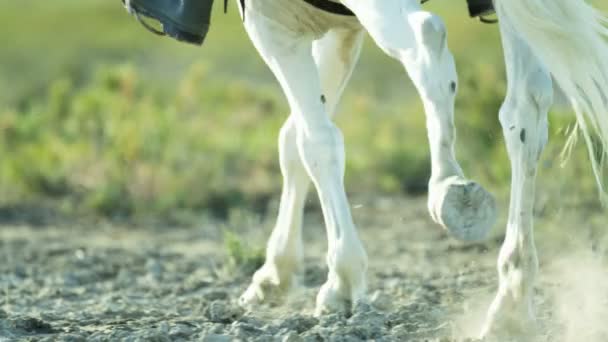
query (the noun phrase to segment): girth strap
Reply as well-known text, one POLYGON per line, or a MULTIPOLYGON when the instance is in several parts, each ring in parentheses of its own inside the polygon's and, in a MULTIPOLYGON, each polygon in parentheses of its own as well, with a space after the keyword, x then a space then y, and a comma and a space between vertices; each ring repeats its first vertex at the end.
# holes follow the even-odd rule
POLYGON ((305 2, 313 6, 325 11, 335 14, 339 15, 352 16, 356 16, 353 12, 345 6, 343 4, 327 0, 302 0, 305 2))
MULTIPOLYGON (((341 3, 335 2, 328 0, 302 0, 305 2, 317 8, 334 14, 348 16, 355 16, 355 14, 348 8, 341 3)), ((494 11, 492 4, 492 0, 467 0, 469 3, 469 9, 471 10, 471 2, 482 3, 485 5, 483 13, 474 13, 470 10, 471 16, 479 16, 480 21, 484 23, 496 23, 498 20, 488 19, 483 15, 494 11)), ((245 0, 239 0, 244 14, 245 0)), ((420 4, 424 4, 430 0, 420 0, 420 4)), ((225 11, 226 9, 228 0, 225 0, 225 11)), ((243 14, 243 20, 245 19, 243 14)))
MULTIPOLYGON (((305 2, 313 6, 325 11, 335 14, 339 15, 352 16, 356 16, 353 12, 341 3, 331 1, 327 0, 302 0, 305 2)), ((420 2, 423 4, 430 0, 421 0, 420 2)))

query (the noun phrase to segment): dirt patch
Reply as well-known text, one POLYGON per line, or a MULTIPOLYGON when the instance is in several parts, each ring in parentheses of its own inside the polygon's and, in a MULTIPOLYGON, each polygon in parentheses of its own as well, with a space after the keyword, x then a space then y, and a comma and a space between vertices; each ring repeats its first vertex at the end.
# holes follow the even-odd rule
MULTIPOLYGON (((326 243, 318 212, 310 214, 305 224, 306 263, 301 285, 283 306, 263 306, 253 311, 244 311, 234 303, 247 284, 251 275, 229 266, 221 233, 227 227, 252 244, 263 245, 272 223, 245 216, 231 223, 207 223, 191 228, 138 228, 109 225, 33 227, 29 226, 2 226, 0 232, 0 341, 26 340, 35 341, 214 341, 401 341, 422 340, 441 341, 464 340, 476 330, 496 287, 495 261, 501 239, 498 227, 494 238, 485 243, 464 245, 453 240, 429 221, 423 200, 393 199, 389 200, 357 201, 354 214, 370 257, 370 303, 357 306, 352 315, 333 314, 317 318, 312 316, 315 294, 325 277, 324 254, 326 243)), ((542 341, 573 341, 585 329, 585 341, 604 341, 608 335, 598 327, 602 319, 573 320, 575 311, 592 318, 604 313, 608 297, 606 290, 606 253, 601 248, 603 240, 594 235, 589 244, 563 244, 571 238, 541 228, 538 237, 541 260, 541 283, 537 295, 542 341), (586 287, 577 281, 576 272, 583 271, 586 287), (580 257, 580 251, 586 251, 585 258, 580 257)), ((553 221, 542 217, 538 222, 550 225, 553 221)))

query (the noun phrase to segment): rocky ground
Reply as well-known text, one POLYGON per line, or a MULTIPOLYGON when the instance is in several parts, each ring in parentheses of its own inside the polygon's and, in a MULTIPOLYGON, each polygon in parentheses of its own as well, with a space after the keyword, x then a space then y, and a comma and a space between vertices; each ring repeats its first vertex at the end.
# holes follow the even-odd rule
MULTIPOLYGON (((459 341, 474 335, 496 288, 495 260, 501 240, 502 227, 496 227, 494 237, 482 244, 462 244, 450 238, 429 220, 422 198, 355 201, 353 211, 370 258, 370 304, 360 305, 351 316, 337 314, 316 318, 312 316, 315 294, 325 277, 324 257, 325 237, 318 212, 309 213, 305 224, 306 265, 300 286, 283 306, 262 306, 247 312, 234 304, 247 285, 253 269, 251 265, 235 265, 224 242, 224 231, 230 230, 244 243, 243 248, 262 248, 273 220, 260 220, 250 215, 236 215, 228 222, 201 221, 196 227, 182 228, 119 225, 106 223, 53 225, 8 224, 0 227, 0 341, 286 341, 459 341)), ((607 341, 608 333, 604 323, 608 313, 608 296, 605 239, 593 234, 594 229, 606 225, 605 215, 574 222, 576 229, 565 228, 566 233, 556 234, 543 227, 537 237, 541 259, 541 279, 535 299, 539 308, 540 330, 534 339, 544 341, 607 341), (581 235, 580 243, 571 242, 581 235)), ((539 226, 567 225, 569 221, 559 217, 541 218, 539 226)), ((500 341, 533 339, 506 331, 495 339, 500 341)))

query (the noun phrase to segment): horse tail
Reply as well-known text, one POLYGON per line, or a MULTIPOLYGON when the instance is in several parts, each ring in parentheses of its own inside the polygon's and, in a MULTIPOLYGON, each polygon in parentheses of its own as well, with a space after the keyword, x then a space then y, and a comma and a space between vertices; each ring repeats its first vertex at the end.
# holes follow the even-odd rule
POLYGON ((605 159, 608 154, 608 21, 604 15, 583 0, 495 0, 495 5, 499 20, 505 20, 526 41, 537 56, 545 65, 570 102, 575 112, 578 129, 570 136, 569 143, 574 142, 579 130, 587 145, 593 169, 602 199, 608 199, 604 186, 602 173, 605 159))

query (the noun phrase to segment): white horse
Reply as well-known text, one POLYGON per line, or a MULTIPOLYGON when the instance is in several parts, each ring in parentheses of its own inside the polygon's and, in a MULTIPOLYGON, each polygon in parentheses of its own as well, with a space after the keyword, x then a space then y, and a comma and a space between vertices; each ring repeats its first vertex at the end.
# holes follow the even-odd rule
MULTIPOLYGON (((352 11, 356 17, 328 13, 300 0, 247 0, 241 12, 247 32, 257 49, 280 83, 288 100, 291 112, 280 132, 279 144, 280 164, 284 180, 277 222, 267 245, 265 264, 256 272, 250 285, 240 299, 240 304, 248 306, 266 300, 275 293, 288 290, 302 261, 301 223, 306 194, 311 180, 320 198, 328 239, 328 277, 317 296, 315 314, 348 309, 365 298, 367 257, 354 225, 343 183, 345 157, 342 134, 331 120, 342 92, 358 59, 365 30, 385 53, 401 62, 420 93, 426 113, 432 165, 428 206, 432 218, 457 237, 467 241, 484 238, 495 220, 494 199, 477 184, 467 180, 454 156, 454 100, 457 90, 457 76, 453 58, 446 43, 446 29, 440 17, 423 10, 418 0, 341 0, 342 4, 352 11)), ((552 77, 568 97, 575 110, 578 124, 594 156, 591 134, 599 136, 606 152, 608 136, 608 45, 604 39, 607 34, 604 17, 582 0, 495 0, 505 54, 509 90, 499 114, 512 167, 512 188, 506 237, 498 259, 499 286, 497 295, 490 307, 481 335, 485 336, 506 306, 521 309, 521 318, 533 321, 532 290, 538 267, 533 235, 533 209, 537 163, 548 138, 547 113, 553 98, 552 77)), ((600 165, 594 161, 594 169, 601 188, 600 165)))

